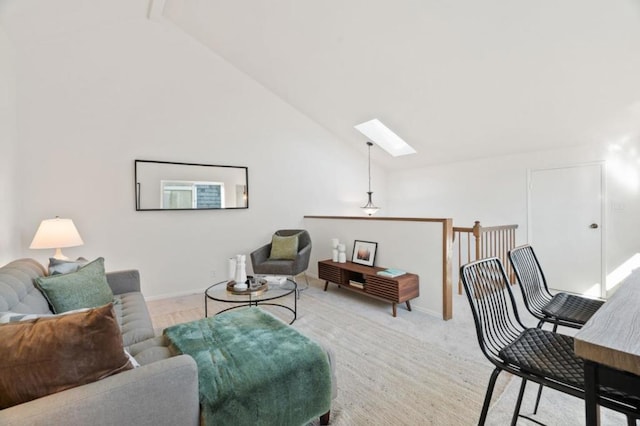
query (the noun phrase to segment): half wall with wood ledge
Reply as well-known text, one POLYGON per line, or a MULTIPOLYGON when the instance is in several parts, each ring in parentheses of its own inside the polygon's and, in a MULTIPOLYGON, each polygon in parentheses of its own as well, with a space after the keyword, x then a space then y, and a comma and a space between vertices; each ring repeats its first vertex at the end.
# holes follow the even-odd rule
POLYGON ((440 316, 445 320, 453 318, 452 297, 452 274, 453 220, 449 218, 364 217, 358 216, 304 216, 304 225, 311 235, 313 247, 308 273, 318 276, 317 266, 318 261, 332 258, 332 238, 337 238, 347 246, 347 259, 351 260, 355 240, 377 242, 375 265, 405 270, 417 274, 420 282, 420 296, 410 302, 414 309, 440 316))

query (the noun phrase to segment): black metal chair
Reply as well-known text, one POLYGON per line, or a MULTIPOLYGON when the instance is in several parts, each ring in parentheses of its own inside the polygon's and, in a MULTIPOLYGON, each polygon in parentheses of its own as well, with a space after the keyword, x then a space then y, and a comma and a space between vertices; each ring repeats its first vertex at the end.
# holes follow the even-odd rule
POLYGON ((550 293, 543 271, 533 249, 530 245, 523 245, 509 251, 509 259, 512 265, 522 292, 525 306, 532 315, 539 320, 538 326, 539 328, 546 322, 554 324, 552 331, 556 331, 559 325, 580 329, 586 322, 602 305, 604 301, 561 292, 554 295, 550 293))
MULTIPOLYGON (((533 248, 527 244, 512 249, 508 254, 510 262, 513 268, 520 286, 525 306, 532 315, 539 320, 537 327, 541 328, 545 322, 552 323, 554 333, 559 325, 580 329, 602 305, 604 301, 561 292, 554 295, 549 291, 545 276, 533 248)), ((533 414, 537 413, 542 387, 540 385, 533 414)))
MULTIPOLYGON (((523 325, 518 314, 515 300, 504 268, 500 260, 494 257, 473 262, 461 267, 460 275, 471 307, 481 351, 495 367, 490 378, 480 418, 479 425, 484 425, 496 380, 502 370, 523 378, 511 423, 515 425, 518 418, 527 380, 532 381, 580 398, 584 399, 584 361, 575 355, 573 338, 538 328, 528 328, 523 325)), ((627 414, 628 425, 635 425, 635 419, 640 418, 640 399, 601 386, 597 402, 602 406, 627 414)))

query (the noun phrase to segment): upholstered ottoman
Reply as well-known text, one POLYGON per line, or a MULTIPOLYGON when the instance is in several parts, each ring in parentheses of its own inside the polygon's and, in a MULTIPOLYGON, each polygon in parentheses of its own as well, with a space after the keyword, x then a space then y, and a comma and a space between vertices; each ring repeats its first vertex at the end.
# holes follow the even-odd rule
POLYGON ((233 310, 208 318, 167 328, 163 331, 170 343, 170 350, 179 354, 188 354, 194 358, 198 366, 201 418, 206 425, 302 425, 320 416, 322 423, 327 424, 332 394, 331 371, 326 351, 316 343, 257 306, 233 310))

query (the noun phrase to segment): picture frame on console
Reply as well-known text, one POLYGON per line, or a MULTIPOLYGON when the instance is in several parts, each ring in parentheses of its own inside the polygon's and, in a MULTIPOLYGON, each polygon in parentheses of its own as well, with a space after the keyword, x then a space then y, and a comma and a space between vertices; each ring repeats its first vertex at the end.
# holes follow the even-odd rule
POLYGON ((353 248, 352 262, 355 263, 367 266, 374 266, 377 248, 377 242, 371 242, 367 241, 355 240, 353 248))

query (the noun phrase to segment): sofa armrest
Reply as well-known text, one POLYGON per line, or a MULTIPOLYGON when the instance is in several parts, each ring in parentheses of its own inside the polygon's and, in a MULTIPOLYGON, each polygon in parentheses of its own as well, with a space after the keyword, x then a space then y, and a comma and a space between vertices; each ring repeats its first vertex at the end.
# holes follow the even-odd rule
POLYGON ((198 376, 196 363, 190 356, 181 355, 156 362, 111 376, 99 381, 50 395, 0 411, 0 425, 90 425, 94 426, 111 425, 151 425, 155 426, 163 424, 197 426, 199 422, 198 376))
POLYGON ((133 292, 140 292, 140 276, 138 270, 124 270, 109 272, 106 275, 108 283, 114 294, 121 294, 133 292))

